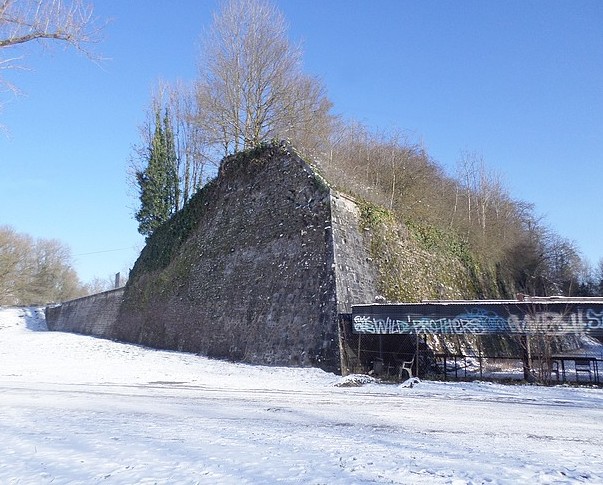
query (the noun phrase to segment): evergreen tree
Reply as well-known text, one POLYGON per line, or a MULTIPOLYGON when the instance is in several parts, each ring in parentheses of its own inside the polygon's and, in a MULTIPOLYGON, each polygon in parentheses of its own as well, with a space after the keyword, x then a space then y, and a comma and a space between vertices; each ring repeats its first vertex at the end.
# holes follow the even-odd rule
POLYGON ((168 110, 166 110, 162 121, 159 110, 156 111, 154 133, 147 151, 147 163, 145 168, 136 172, 136 180, 140 195, 140 208, 136 214, 136 219, 139 223, 139 232, 147 236, 153 233, 155 229, 170 217, 178 208, 179 191, 177 166, 178 162, 175 147, 174 134, 172 129, 168 110))

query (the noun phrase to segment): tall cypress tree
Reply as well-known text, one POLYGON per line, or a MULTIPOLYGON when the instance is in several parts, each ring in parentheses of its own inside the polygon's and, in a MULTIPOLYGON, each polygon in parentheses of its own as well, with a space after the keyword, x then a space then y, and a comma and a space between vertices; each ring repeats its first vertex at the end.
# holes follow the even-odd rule
POLYGON ((138 232, 147 236, 153 233, 155 229, 170 217, 178 208, 178 202, 179 196, 177 162, 174 135, 167 108, 163 120, 161 120, 159 109, 156 110, 154 133, 148 148, 147 165, 143 170, 136 172, 136 180, 139 188, 141 205, 135 217, 139 224, 138 232))

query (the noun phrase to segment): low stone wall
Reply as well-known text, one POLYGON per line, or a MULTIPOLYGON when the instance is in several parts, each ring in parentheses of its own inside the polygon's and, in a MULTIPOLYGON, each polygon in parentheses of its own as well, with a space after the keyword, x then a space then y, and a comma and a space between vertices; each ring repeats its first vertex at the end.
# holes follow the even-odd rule
POLYGON ((112 327, 116 321, 120 306, 123 300, 124 288, 120 288, 65 302, 61 306, 46 307, 46 320, 49 330, 71 332, 108 338, 111 332, 112 327))

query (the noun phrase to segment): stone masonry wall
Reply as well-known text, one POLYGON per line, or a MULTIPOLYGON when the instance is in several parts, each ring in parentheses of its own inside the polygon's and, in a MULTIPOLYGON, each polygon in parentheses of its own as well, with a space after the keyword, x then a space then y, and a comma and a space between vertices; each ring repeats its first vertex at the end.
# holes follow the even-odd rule
POLYGON ((355 201, 344 195, 333 192, 331 199, 331 209, 333 233, 338 313, 351 313, 351 304, 372 303, 377 295, 378 279, 377 271, 369 250, 369 242, 360 227, 360 210, 355 201))
POLYGON ((359 230, 360 210, 352 199, 333 192, 313 169, 286 146, 273 146, 255 154, 231 157, 223 162, 218 179, 188 202, 188 215, 173 218, 150 238, 131 274, 126 288, 75 300, 47 310, 48 328, 100 336, 161 348, 193 352, 212 357, 262 364, 303 366, 314 365, 333 371, 341 371, 342 328, 338 313, 351 313, 351 304, 373 302, 376 295, 376 269, 370 256, 365 235, 359 230))
MULTIPOLYGON (((166 268, 150 271, 140 271, 135 267, 124 296, 124 302, 111 337, 152 346, 200 353, 209 356, 253 363, 283 365, 313 365, 332 370, 339 370, 339 350, 332 228, 330 208, 330 189, 303 160, 291 151, 279 147, 244 159, 234 157, 223 164, 218 179, 196 203, 202 206, 196 227, 166 268)), ((160 251, 151 238, 141 257, 145 259, 145 251, 160 251)), ((165 231, 179 232, 177 227, 169 228, 165 231)))
POLYGON ((72 332, 103 337, 109 337, 111 329, 117 318, 118 312, 123 299, 124 288, 120 288, 66 302, 59 306, 46 308, 46 320, 49 330, 72 332))

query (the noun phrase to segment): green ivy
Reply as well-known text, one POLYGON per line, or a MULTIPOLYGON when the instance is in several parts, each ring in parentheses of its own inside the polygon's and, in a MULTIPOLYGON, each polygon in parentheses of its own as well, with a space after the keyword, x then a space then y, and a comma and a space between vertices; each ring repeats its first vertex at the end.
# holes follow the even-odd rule
POLYGON ((390 224, 394 222, 395 218, 392 212, 380 206, 371 203, 365 200, 359 200, 359 206, 361 214, 360 216, 362 229, 374 229, 380 224, 390 224))
POLYGON ((179 249, 195 229, 206 206, 206 201, 211 199, 211 194, 214 190, 215 182, 211 181, 194 195, 179 212, 175 213, 170 219, 156 229, 152 235, 147 239, 145 247, 135 264, 129 279, 134 279, 139 275, 149 272, 161 270, 168 266, 177 254, 179 249))
MULTIPOLYGON (((147 238, 146 245, 137 261, 130 275, 132 281, 144 273, 163 270, 174 260, 181 247, 194 231, 209 202, 214 199, 213 195, 218 183, 216 178, 207 184, 189 199, 182 209, 161 225, 147 238)), ((220 168, 222 174, 229 172, 241 174, 246 173, 273 156, 275 151, 288 149, 288 143, 272 141, 261 143, 255 147, 229 156, 223 159, 220 168)))

